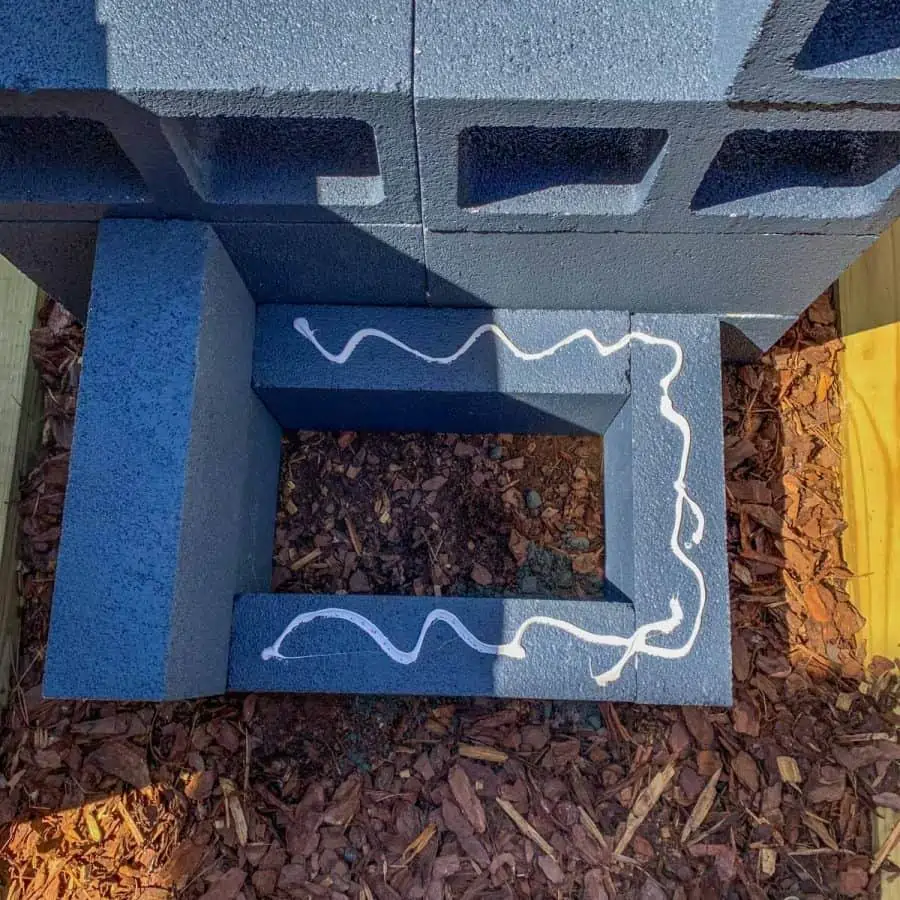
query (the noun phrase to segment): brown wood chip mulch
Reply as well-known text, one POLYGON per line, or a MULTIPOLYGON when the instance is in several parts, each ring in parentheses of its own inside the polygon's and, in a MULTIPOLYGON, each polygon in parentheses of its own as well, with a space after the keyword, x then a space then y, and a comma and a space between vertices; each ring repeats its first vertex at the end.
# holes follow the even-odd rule
MULTIPOLYGON (((896 669, 881 659, 864 671, 855 637, 863 622, 848 601, 840 544, 838 339, 831 300, 827 296, 757 365, 726 368, 725 423, 732 595, 735 705, 732 710, 657 708, 627 705, 250 695, 161 705, 41 701, 40 680, 80 361, 81 330, 55 305, 47 308, 32 343, 45 383, 48 414, 41 458, 24 486, 21 583, 26 605, 17 683, 0 745, 0 877, 13 898, 328 898, 332 900, 500 900, 504 898, 803 898, 877 895, 869 814, 874 805, 899 807, 896 669)), ((530 588, 589 596, 603 571, 597 440, 300 434, 286 442, 275 556, 278 589, 425 593, 530 588)))

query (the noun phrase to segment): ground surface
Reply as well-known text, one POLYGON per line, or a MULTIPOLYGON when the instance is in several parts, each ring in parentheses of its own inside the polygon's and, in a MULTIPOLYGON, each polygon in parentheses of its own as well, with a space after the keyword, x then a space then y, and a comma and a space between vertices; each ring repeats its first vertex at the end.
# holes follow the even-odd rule
MULTIPOLYGON (((726 456, 731 557, 735 707, 731 710, 666 709, 627 705, 252 696, 159 705, 41 702, 40 679, 80 360, 81 333, 58 308, 48 309, 33 343, 46 386, 48 416, 41 459, 24 488, 22 570, 25 616, 17 685, 0 747, 0 866, 13 897, 245 898, 461 898, 694 898, 876 895, 868 810, 875 804, 898 806, 896 680, 889 662, 877 660, 864 678, 855 636, 862 623, 842 590, 848 576, 840 555, 838 340, 830 300, 823 297, 763 363, 726 370, 726 456)), ((590 473, 598 470, 599 444, 591 441, 402 436, 303 435, 287 443, 276 548, 278 589, 419 592, 529 588, 584 594, 595 590, 602 565, 602 504, 590 473)))

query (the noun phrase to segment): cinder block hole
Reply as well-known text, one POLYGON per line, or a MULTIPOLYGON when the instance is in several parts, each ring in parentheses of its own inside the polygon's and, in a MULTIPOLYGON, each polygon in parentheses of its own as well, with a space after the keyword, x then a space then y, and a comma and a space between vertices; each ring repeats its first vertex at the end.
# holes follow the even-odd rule
POLYGON ((749 130, 732 133, 726 138, 693 198, 691 208, 699 213, 736 216, 779 216, 800 218, 857 217, 874 213, 897 185, 900 174, 900 133, 881 132, 811 131, 775 131, 749 130))
POLYGON ((168 120, 167 127, 177 126, 190 157, 187 167, 200 194, 210 202, 230 204, 262 204, 324 206, 372 206, 384 201, 384 192, 373 128, 367 122, 350 118, 301 118, 217 117, 168 120))
POLYGON ((283 437, 280 487, 275 539, 273 590, 282 592, 435 595, 527 595, 596 599, 604 590, 603 437, 377 433, 289 432, 283 437))
POLYGON ((458 205, 476 212, 480 209, 501 213, 610 215, 635 213, 644 202, 667 139, 667 131, 655 129, 540 128, 536 127, 472 127, 459 135, 458 205))
POLYGON ((87 119, 55 116, 27 118, 0 117, 0 197, 4 202, 107 203, 135 202, 149 199, 146 188, 140 176, 103 123, 87 119))
POLYGON ((867 78, 894 78, 900 76, 900 5, 894 0, 831 0, 812 31, 795 61, 795 68, 820 77, 867 78))

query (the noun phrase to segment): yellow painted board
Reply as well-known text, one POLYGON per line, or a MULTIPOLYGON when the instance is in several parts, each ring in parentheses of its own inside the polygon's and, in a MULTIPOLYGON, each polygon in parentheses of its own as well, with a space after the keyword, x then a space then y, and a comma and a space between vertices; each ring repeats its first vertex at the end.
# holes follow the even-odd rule
MULTIPOLYGON (((898 221, 839 278, 838 291, 842 335, 845 345, 840 371, 844 403, 842 418, 842 479, 844 514, 848 526, 842 538, 845 558, 854 576, 848 587, 851 599, 866 619, 866 644, 868 656, 900 657, 900 225, 898 221)), ((880 848, 897 820, 898 813, 880 808, 872 818, 873 850, 880 848)), ((882 875, 881 900, 900 900, 900 880, 882 875)), ((889 857, 900 866, 900 846, 889 857)))
POLYGON ((848 524, 843 541, 844 556, 855 577, 849 584, 850 596, 867 621, 867 654, 894 658, 900 656, 900 223, 896 223, 840 277, 838 288, 842 333, 845 344, 841 372, 844 407, 842 422, 844 514, 848 524))
POLYGON ((19 483, 39 442, 41 427, 39 378, 30 357, 30 332, 35 320, 38 297, 37 287, 2 257, 0 257, 0 500, 3 504, 0 516, 0 707, 7 704, 11 669, 18 647, 20 602, 17 569, 19 483))

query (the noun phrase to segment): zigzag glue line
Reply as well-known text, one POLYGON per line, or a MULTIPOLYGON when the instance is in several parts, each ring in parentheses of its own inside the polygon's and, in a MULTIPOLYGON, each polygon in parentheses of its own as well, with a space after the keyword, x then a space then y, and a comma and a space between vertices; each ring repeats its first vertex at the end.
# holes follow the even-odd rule
POLYGON ((669 635, 683 623, 683 610, 677 594, 670 598, 670 614, 667 618, 640 625, 631 636, 597 634, 560 619, 544 616, 532 616, 523 621, 509 642, 502 644, 486 644, 470 632, 457 616, 445 609, 435 609, 426 617, 415 645, 410 651, 401 650, 369 619, 350 609, 331 607, 300 614, 289 623, 273 644, 262 651, 262 660, 299 658, 281 654, 281 644, 297 627, 320 618, 341 619, 350 622, 369 635, 382 651, 396 662, 407 666, 418 659, 430 627, 437 622, 447 623, 465 644, 480 653, 518 659, 525 658, 524 635, 534 625, 561 630, 588 644, 624 648, 617 662, 607 670, 590 677, 601 687, 618 680, 630 660, 640 655, 669 659, 683 658, 690 653, 698 635, 707 597, 705 577, 700 569, 684 552, 702 541, 705 521, 701 508, 687 493, 685 483, 691 443, 691 431, 688 419, 674 408, 669 393, 670 386, 683 368, 683 350, 678 342, 633 330, 611 345, 603 345, 590 329, 582 328, 542 351, 530 352, 520 349, 497 325, 490 323, 480 325, 452 355, 441 357, 429 356, 379 329, 365 328, 353 334, 339 353, 331 353, 318 341, 306 318, 294 319, 294 329, 310 342, 325 359, 337 365, 345 364, 359 345, 368 338, 380 339, 428 363, 450 365, 461 357, 484 335, 490 333, 521 361, 535 361, 549 357, 570 344, 583 339, 591 342, 601 357, 612 355, 634 341, 670 349, 674 355, 674 365, 660 380, 660 414, 678 428, 682 436, 682 448, 678 474, 673 483, 675 494, 675 512, 670 544, 671 552, 694 576, 698 589, 697 611, 691 630, 683 644, 675 648, 655 646, 649 640, 655 635, 669 635), (683 550, 679 542, 685 505, 690 509, 696 526, 683 550))

